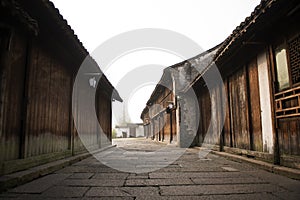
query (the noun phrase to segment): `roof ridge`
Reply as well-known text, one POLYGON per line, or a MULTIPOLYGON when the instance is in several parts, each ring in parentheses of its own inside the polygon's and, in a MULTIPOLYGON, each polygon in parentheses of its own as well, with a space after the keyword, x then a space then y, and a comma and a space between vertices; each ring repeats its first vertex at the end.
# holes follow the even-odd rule
POLYGON ((246 17, 245 20, 240 23, 232 32, 224 41, 223 43, 220 47, 216 54, 215 58, 216 62, 220 56, 221 57, 229 47, 235 40, 237 38, 243 34, 249 26, 253 23, 255 23, 256 19, 262 14, 265 13, 265 9, 270 8, 272 5, 276 0, 261 0, 260 4, 255 7, 254 11, 251 12, 250 16, 246 17))

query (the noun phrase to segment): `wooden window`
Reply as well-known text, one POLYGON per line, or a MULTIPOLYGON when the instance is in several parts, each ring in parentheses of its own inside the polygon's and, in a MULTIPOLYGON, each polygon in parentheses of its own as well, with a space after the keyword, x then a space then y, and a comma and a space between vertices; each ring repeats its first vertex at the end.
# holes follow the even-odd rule
POLYGON ((284 44, 277 46, 274 50, 276 65, 277 92, 275 95, 276 114, 276 118, 280 118, 293 117, 300 116, 300 39, 299 34, 298 36, 290 39, 284 44))
POLYGON ((286 45, 281 45, 276 48, 275 49, 276 68, 277 82, 278 85, 277 86, 278 91, 281 91, 287 88, 289 88, 290 84, 289 83, 289 75, 287 59, 287 52, 285 46, 286 45))
POLYGON ((297 86, 300 85, 300 37, 298 34, 298 36, 291 39, 286 42, 281 44, 277 46, 274 50, 276 69, 276 79, 277 83, 276 88, 277 92, 280 92, 286 89, 292 88, 297 86))
POLYGON ((291 81, 293 85, 298 84, 300 83, 300 36, 297 37, 293 39, 288 42, 289 57, 290 65, 291 77, 291 81))

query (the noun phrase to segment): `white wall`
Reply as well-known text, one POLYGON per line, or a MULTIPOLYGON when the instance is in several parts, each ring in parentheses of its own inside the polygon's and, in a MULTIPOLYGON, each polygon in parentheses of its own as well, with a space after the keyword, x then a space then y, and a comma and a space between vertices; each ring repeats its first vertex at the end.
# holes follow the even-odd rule
POLYGON ((136 137, 144 137, 144 126, 138 126, 138 128, 136 130, 136 137))
POLYGON ((273 132, 274 134, 272 119, 271 100, 270 83, 269 76, 269 72, 266 52, 263 52, 258 55, 257 59, 258 69, 259 89, 260 97, 261 117, 262 127, 263 151, 266 152, 273 153, 273 132))
MULTIPOLYGON (((128 128, 115 128, 115 129, 117 132, 117 137, 123 137, 122 131, 123 132, 127 132, 127 136, 128 138, 130 133, 130 129, 128 128)), ((138 126, 136 129, 136 137, 144 137, 144 128, 141 124, 141 126, 138 126)))
POLYGON ((122 131, 123 132, 127 132, 127 137, 129 137, 129 128, 115 128, 117 132, 117 137, 123 137, 122 131))

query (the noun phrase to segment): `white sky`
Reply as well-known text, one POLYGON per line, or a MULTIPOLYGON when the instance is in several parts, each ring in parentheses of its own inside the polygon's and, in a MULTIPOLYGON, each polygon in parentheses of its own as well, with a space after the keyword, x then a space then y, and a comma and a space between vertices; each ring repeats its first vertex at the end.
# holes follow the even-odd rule
MULTIPOLYGON (((159 28, 172 30, 182 34, 193 40, 197 43, 205 50, 213 47, 226 39, 237 26, 254 10, 255 6, 259 4, 260 0, 150 0, 70 0, 52 0, 61 13, 71 26, 81 41, 90 53, 101 44, 112 37, 124 32, 142 28, 159 28)), ((122 77, 136 66, 152 64, 159 64, 166 67, 182 60, 173 55, 167 55, 163 52, 157 52, 145 51, 138 54, 128 55, 117 60, 105 73, 114 86, 117 86, 122 77)), ((138 88, 132 88, 133 92, 128 105, 130 121, 135 122, 140 122, 139 116, 156 83, 150 83, 138 88)), ((158 74, 154 79, 158 80, 162 74, 158 74)), ((118 115, 116 112, 112 114, 118 115)), ((114 116, 118 118, 121 116, 114 116)))

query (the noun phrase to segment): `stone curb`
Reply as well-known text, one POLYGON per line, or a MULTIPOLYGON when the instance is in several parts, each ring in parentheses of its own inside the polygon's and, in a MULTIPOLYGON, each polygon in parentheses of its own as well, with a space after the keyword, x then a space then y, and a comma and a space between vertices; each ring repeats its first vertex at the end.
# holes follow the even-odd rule
POLYGON ((215 151, 211 151, 211 153, 221 156, 225 157, 231 160, 241 162, 239 161, 243 161, 254 165, 260 168, 270 172, 288 177, 293 179, 300 180, 300 170, 286 167, 282 166, 276 165, 259 160, 256 160, 252 158, 249 158, 241 156, 228 153, 215 151))
POLYGON ((111 145, 109 146, 96 151, 89 153, 89 152, 74 156, 66 158, 52 162, 38 166, 22 171, 13 173, 11 174, 4 175, 0 177, 0 192, 2 192, 6 190, 31 181, 42 176, 44 176, 53 172, 80 161, 91 156, 93 154, 101 152, 116 146, 117 145, 111 145))

